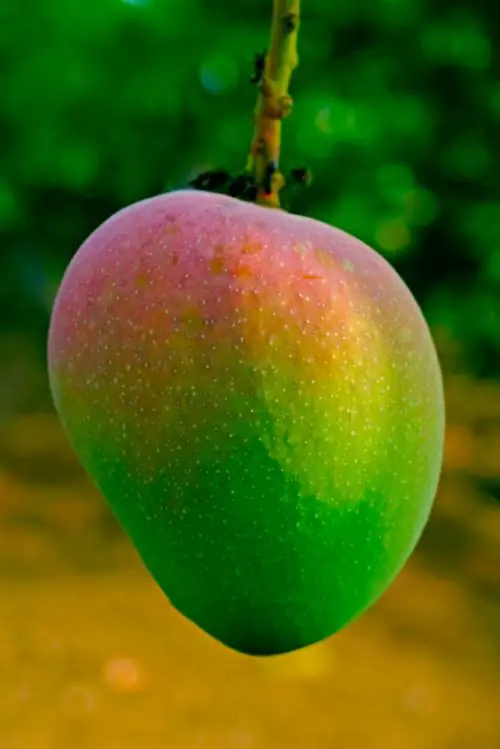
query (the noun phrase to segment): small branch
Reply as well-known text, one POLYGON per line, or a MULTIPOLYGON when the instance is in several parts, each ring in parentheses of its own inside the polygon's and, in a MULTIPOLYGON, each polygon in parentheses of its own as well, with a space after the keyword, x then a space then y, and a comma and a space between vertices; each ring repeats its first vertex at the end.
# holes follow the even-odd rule
POLYGON ((289 93, 289 87, 292 74, 298 64, 297 39, 300 22, 300 0, 273 0, 274 4, 270 47, 266 56, 264 69, 259 84, 259 95, 254 115, 255 119, 255 130, 245 171, 254 177, 257 187, 257 203, 276 208, 280 207, 279 193, 286 181, 279 168, 282 120, 291 113, 293 103, 289 93))

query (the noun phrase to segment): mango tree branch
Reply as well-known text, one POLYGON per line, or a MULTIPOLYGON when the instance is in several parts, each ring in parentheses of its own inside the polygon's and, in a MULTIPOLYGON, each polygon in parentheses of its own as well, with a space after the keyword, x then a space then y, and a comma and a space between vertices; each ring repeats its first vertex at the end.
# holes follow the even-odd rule
POLYGON ((270 46, 266 58, 262 77, 259 86, 259 95, 255 111, 255 126, 254 135, 246 168, 246 172, 254 177, 257 185, 257 203, 271 207, 280 208, 279 192, 286 182, 279 168, 282 120, 291 113, 293 103, 289 93, 289 87, 292 74, 298 64, 297 39, 300 21, 300 0, 273 0, 274 4, 270 46))

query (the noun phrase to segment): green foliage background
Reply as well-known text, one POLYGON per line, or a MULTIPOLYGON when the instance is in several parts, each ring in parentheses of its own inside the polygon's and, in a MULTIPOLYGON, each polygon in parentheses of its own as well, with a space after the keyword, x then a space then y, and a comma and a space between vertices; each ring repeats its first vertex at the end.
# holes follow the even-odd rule
MULTIPOLYGON (((29 329, 44 343, 50 307, 61 273, 80 243, 108 215, 124 205, 163 190, 179 187, 201 170, 224 166, 235 172, 243 166, 251 136, 255 91, 249 82, 254 54, 267 45, 272 0, 141 0, 34 0, 28 5, 0 0, 0 319, 4 330, 29 329)), ((490 0, 303 0, 303 22, 299 41, 300 65, 293 79, 294 113, 284 126, 283 167, 309 166, 316 178, 312 187, 296 196, 292 209, 340 226, 371 244, 393 263, 414 291, 437 335, 477 375, 500 375, 500 81, 497 47, 500 11, 490 0)))

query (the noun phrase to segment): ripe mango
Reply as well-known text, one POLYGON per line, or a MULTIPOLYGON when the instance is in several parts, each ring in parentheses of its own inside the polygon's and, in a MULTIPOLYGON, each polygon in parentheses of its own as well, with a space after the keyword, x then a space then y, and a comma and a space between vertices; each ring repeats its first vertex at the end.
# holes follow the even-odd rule
POLYGON ((56 408, 75 450, 173 606, 207 632, 236 651, 257 655, 285 653, 317 642, 340 629, 374 602, 393 580, 416 545, 431 510, 441 469, 444 427, 442 378, 435 348, 420 309, 402 279, 381 256, 354 237, 318 221, 207 192, 183 190, 141 201, 113 215, 84 242, 69 265, 54 303, 48 343, 49 376, 56 408))

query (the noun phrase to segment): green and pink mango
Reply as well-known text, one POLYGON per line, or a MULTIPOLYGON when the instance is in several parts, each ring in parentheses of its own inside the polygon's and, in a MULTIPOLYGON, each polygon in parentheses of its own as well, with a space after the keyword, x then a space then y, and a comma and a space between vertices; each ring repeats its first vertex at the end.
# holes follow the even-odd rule
POLYGON ((405 284, 383 258, 360 241, 324 223, 215 194, 186 190, 155 197, 128 207, 110 218, 83 244, 68 267, 55 303, 49 337, 50 382, 57 410, 76 451, 137 548, 148 569, 179 611, 229 647, 248 654, 278 654, 306 646, 333 634, 375 601, 397 574, 420 538, 435 496, 442 461, 444 414, 441 374, 433 342, 421 312, 405 284))

